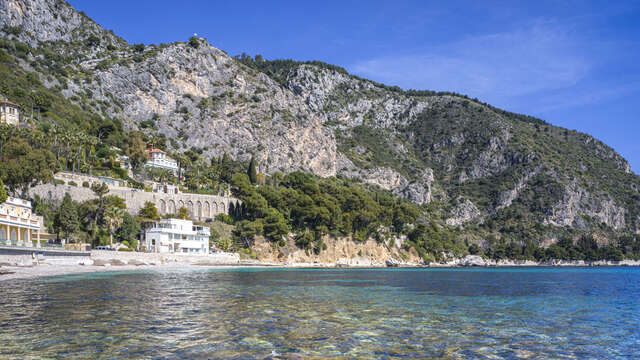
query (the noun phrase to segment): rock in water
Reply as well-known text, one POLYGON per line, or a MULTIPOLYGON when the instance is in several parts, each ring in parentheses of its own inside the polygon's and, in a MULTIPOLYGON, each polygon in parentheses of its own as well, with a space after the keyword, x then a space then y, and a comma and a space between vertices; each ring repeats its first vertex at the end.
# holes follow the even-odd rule
POLYGON ((487 262, 480 256, 476 255, 468 255, 460 261, 460 265, 467 267, 476 266, 487 266, 487 262))

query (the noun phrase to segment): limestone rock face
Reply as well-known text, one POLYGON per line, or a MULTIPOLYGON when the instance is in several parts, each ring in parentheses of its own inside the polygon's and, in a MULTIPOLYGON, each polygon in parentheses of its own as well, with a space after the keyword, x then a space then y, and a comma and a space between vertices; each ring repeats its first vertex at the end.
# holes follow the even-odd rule
POLYGON ((393 245, 389 242, 377 242, 373 240, 357 243, 346 237, 340 238, 325 237, 323 241, 328 247, 317 255, 312 251, 306 251, 297 247, 293 236, 289 236, 285 247, 279 247, 276 251, 269 241, 261 237, 257 237, 253 248, 261 261, 270 263, 293 264, 363 266, 375 266, 382 267, 387 266, 387 260, 393 259, 400 265, 418 265, 423 261, 413 249, 407 250, 403 248, 403 240, 399 238, 393 240, 393 245))
POLYGON ((103 29, 85 15, 76 11, 64 1, 45 0, 1 0, 0 5, 0 28, 12 28, 20 32, 14 37, 36 48, 40 42, 61 41, 65 42, 83 40, 95 35, 103 40, 102 47, 108 44, 117 45, 125 44, 123 40, 116 37, 103 29))
POLYGON ((472 221, 478 218, 481 214, 480 210, 469 199, 465 199, 459 203, 456 207, 452 209, 450 218, 446 220, 447 225, 456 226, 472 221))
POLYGON ((348 128, 360 125, 367 124, 383 128, 390 128, 402 123, 402 114, 408 111, 410 115, 415 115, 428 107, 429 102, 425 100, 417 102, 413 99, 385 91, 370 82, 360 80, 334 70, 324 69, 311 65, 302 65, 289 73, 287 86, 296 94, 302 98, 312 111, 325 112, 328 122, 342 128, 348 128))
POLYGON ((426 204, 432 201, 435 184, 434 185, 435 180, 433 170, 427 167, 418 178, 415 182, 409 183, 404 189, 395 192, 418 204, 426 204))
POLYGON ((297 169, 307 170, 322 176, 331 176, 337 174, 337 158, 336 143, 333 134, 322 126, 322 119, 308 110, 299 97, 282 88, 267 76, 245 68, 221 51, 203 42, 197 50, 186 44, 173 44, 164 48, 147 50, 155 53, 137 65, 124 66, 117 64, 106 69, 94 69, 97 81, 72 88, 68 91, 69 97, 89 87, 97 98, 104 101, 115 98, 122 108, 110 110, 112 116, 120 116, 131 120, 127 125, 131 128, 136 128, 140 122, 154 118, 159 132, 177 140, 171 143, 178 148, 200 147, 205 149, 204 156, 219 156, 223 151, 237 159, 247 160, 253 154, 261 165, 260 172, 269 173, 277 171, 286 172, 297 169))
POLYGON ((588 217, 595 220, 599 223, 603 223, 617 230, 623 229, 626 225, 625 218, 626 209, 620 207, 609 197, 603 199, 599 197, 594 196, 581 187, 574 183, 570 186, 566 187, 563 199, 555 205, 550 216, 545 221, 546 223, 558 226, 565 226, 583 229, 587 228, 584 217, 588 217))

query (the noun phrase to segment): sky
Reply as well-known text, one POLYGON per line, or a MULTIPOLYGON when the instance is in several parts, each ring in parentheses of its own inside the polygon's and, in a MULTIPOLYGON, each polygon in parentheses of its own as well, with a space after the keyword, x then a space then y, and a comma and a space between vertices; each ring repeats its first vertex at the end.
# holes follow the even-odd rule
POLYGON ((640 173, 640 12, 640 1, 573 1, 569 0, 505 1, 490 0, 474 1, 387 0, 349 1, 243 1, 183 0, 179 2, 162 0, 68 0, 72 6, 131 43, 157 44, 184 41, 196 34, 231 55, 259 54, 268 59, 318 60, 344 67, 351 73, 383 83, 409 89, 423 89, 461 93, 510 111, 538 117, 552 124, 588 133, 610 145, 629 161, 634 172, 640 173))

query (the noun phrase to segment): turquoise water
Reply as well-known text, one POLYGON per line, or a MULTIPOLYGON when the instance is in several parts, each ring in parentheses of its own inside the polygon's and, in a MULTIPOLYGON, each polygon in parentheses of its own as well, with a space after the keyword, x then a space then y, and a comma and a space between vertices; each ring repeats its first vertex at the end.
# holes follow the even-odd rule
POLYGON ((131 359, 147 358, 178 359, 250 359, 279 358, 302 359, 440 358, 489 359, 636 359, 640 358, 640 268, 536 268, 502 269, 289 270, 236 269, 131 273, 125 272, 78 275, 0 283, 0 358, 131 359))

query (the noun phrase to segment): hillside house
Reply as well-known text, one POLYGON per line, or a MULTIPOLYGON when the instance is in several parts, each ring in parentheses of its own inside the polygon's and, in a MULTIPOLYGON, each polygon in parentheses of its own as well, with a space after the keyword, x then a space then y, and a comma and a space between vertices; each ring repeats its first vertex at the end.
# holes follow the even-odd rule
POLYGON ((16 104, 9 101, 0 101, 0 124, 6 124, 16 126, 18 126, 20 122, 20 107, 16 104))
POLYGON ((178 167, 177 162, 160 149, 154 148, 152 143, 146 151, 148 155, 148 162, 144 165, 146 166, 159 168, 171 171, 176 176, 178 172, 178 167))

